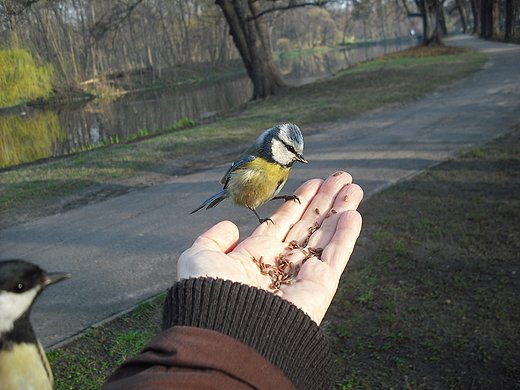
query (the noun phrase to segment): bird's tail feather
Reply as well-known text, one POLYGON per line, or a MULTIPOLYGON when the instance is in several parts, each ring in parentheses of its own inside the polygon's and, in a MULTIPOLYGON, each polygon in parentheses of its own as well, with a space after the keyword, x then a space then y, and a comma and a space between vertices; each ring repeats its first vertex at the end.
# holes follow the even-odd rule
POLYGON ((222 190, 205 201, 198 207, 189 214, 192 214, 200 210, 205 207, 207 208, 205 209, 210 209, 215 207, 226 198, 225 193, 226 195, 226 190, 222 190))

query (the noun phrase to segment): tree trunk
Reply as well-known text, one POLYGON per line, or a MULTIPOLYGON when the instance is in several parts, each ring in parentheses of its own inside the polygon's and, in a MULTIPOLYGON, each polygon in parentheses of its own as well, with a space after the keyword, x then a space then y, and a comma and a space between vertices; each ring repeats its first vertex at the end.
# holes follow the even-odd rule
POLYGON ((266 28, 260 17, 256 17, 260 12, 258 3, 254 0, 216 0, 216 4, 221 8, 227 21, 235 44, 238 49, 247 71, 248 75, 253 82, 254 90, 252 100, 260 99, 276 93, 285 86, 275 66, 269 46, 266 28))
POLYGON ((481 0, 472 0, 470 1, 473 19, 473 29, 472 33, 481 36, 481 0))
POLYGON ((489 0, 481 0, 481 8, 480 12, 481 22, 481 26, 480 37, 486 39, 491 37, 490 30, 489 26, 490 24, 489 18, 491 14, 491 10, 489 6, 491 1, 489 0))
POLYGON ((423 39, 422 46, 442 46, 442 39, 443 33, 442 22, 443 18, 441 5, 438 0, 427 0, 425 1, 421 1, 421 7, 420 5, 423 23, 423 39))
POLYGON ((515 0, 506 0, 506 5, 505 30, 505 34, 504 41, 509 42, 516 40, 516 19, 517 9, 515 0))
POLYGON ((459 11, 461 20, 461 24, 462 32, 466 33, 468 30, 468 28, 464 11, 462 7, 459 7, 459 11))
POLYGON ((446 24, 444 9, 443 4, 440 0, 437 5, 438 9, 437 13, 438 15, 439 24, 441 29, 441 38, 444 36, 448 35, 448 32, 446 24))
POLYGON ((497 38, 500 34, 500 5, 499 0, 493 0, 492 15, 493 22, 492 27, 492 36, 493 38, 497 38))
POLYGON ((497 0, 481 0, 481 37, 485 39, 492 39, 496 31, 497 20, 495 19, 496 15, 496 6, 497 0))

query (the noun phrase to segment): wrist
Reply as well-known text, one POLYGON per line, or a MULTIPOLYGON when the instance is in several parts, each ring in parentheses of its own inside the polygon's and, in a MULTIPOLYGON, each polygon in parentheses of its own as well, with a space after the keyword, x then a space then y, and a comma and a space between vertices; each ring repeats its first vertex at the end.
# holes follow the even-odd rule
POLYGON ((175 284, 168 293, 164 304, 163 321, 163 330, 175 326, 189 326, 213 330, 233 338, 253 348, 284 372, 287 377, 300 389, 327 389, 326 383, 330 383, 334 371, 334 359, 326 338, 314 321, 303 312, 291 303, 269 292, 242 284, 221 279, 203 278, 183 279, 175 284))

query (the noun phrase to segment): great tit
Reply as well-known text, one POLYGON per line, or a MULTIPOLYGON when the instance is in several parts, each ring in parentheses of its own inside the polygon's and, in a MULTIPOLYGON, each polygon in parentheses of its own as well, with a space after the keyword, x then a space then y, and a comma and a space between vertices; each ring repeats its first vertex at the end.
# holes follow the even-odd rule
POLYGON ((273 199, 299 200, 296 195, 284 196, 276 196, 287 181, 290 169, 295 161, 307 163, 303 156, 304 143, 302 134, 298 126, 289 123, 273 127, 267 130, 258 137, 252 146, 247 149, 237 160, 231 164, 221 181, 223 185, 223 190, 211 197, 189 214, 191 214, 203 208, 210 209, 215 207, 226 198, 230 198, 235 204, 249 208, 256 216, 260 223, 272 220, 268 218, 260 218, 255 209, 273 199))
POLYGON ((0 261, 0 390, 19 390, 23 389, 48 390, 53 389, 53 376, 43 348, 36 336, 30 322, 30 313, 33 303, 40 293, 48 286, 70 277, 68 273, 47 273, 39 267, 24 260, 13 259, 0 261))

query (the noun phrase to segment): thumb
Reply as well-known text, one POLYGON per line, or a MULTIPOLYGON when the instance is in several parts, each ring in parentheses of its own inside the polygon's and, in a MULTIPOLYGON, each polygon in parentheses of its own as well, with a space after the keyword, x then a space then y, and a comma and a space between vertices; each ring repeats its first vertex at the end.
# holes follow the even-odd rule
POLYGON ((222 221, 214 226, 197 238, 192 246, 193 249, 205 249, 227 253, 234 249, 239 239, 239 231, 236 225, 229 221, 222 221))

